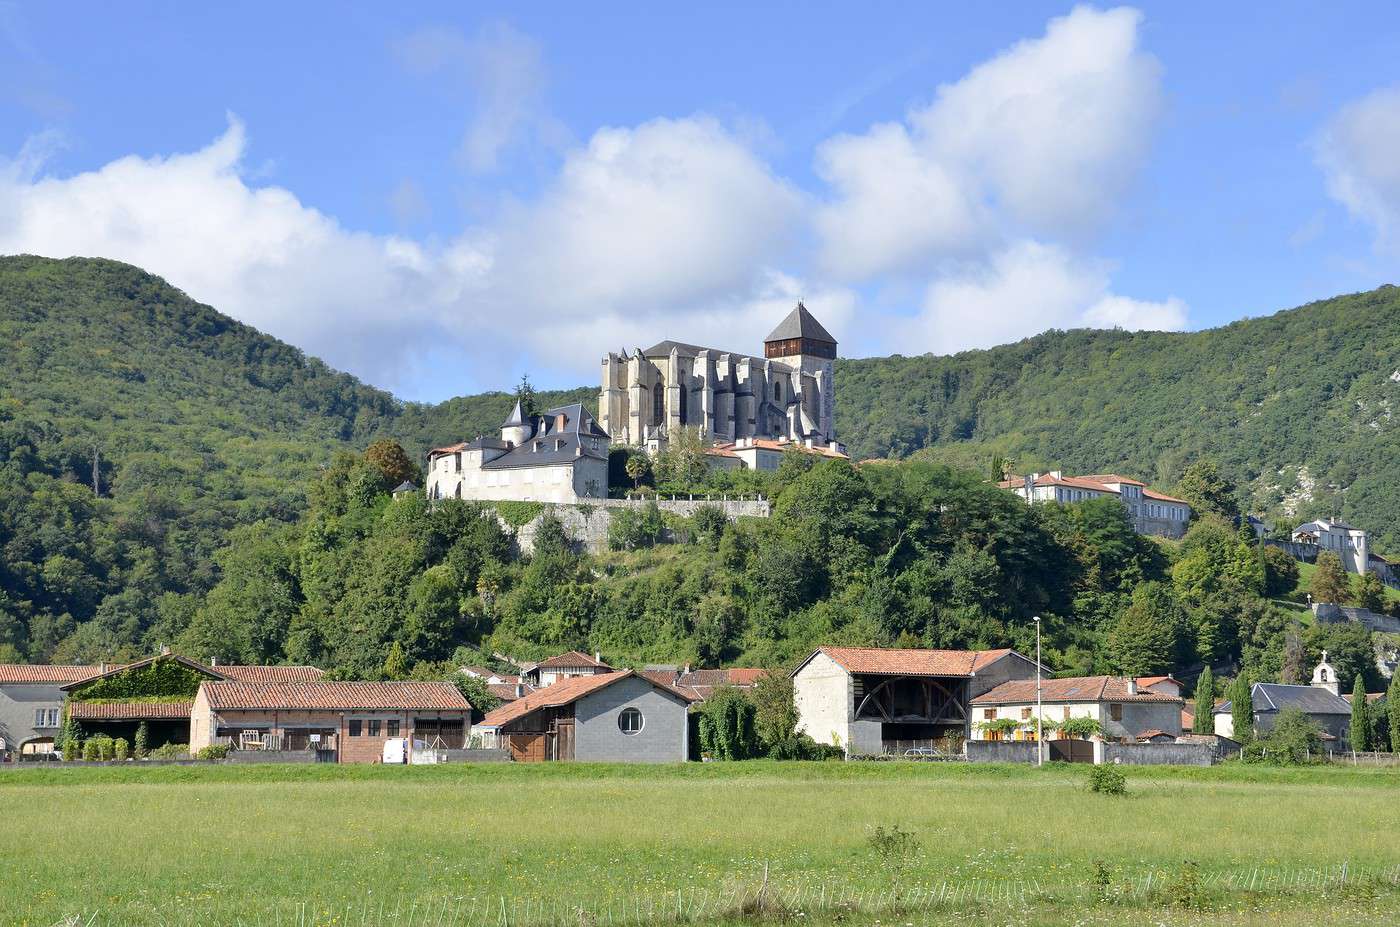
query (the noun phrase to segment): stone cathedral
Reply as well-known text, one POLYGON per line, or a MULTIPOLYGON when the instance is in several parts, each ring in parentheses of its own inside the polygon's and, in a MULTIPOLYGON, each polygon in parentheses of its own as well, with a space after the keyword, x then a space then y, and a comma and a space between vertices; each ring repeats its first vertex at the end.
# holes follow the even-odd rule
POLYGON ((838 344, 801 302, 765 339, 762 358, 667 340, 633 354, 608 354, 602 361, 602 385, 598 407, 601 426, 615 443, 637 445, 656 450, 664 446, 668 435, 680 428, 701 429, 704 437, 715 442, 739 443, 747 439, 784 439, 811 447, 835 446, 833 369, 838 344))

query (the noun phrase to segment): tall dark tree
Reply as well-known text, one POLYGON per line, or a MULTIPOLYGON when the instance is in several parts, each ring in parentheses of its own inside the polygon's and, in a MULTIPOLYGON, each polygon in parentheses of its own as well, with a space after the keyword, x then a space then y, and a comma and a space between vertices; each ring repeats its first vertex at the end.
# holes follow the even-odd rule
POLYGON ((1362 676, 1358 673, 1354 683, 1351 702, 1351 715, 1349 733, 1349 740, 1352 751, 1366 751, 1372 749, 1371 740, 1371 722, 1365 684, 1362 676))
POLYGON ((1207 664, 1197 681, 1195 697, 1195 712, 1193 718, 1192 732, 1200 734, 1206 734, 1213 733, 1214 679, 1211 667, 1207 664))
POLYGON ((1246 674, 1242 673, 1234 679, 1228 690, 1231 708, 1233 739, 1243 744, 1251 741, 1254 737, 1253 726, 1254 722, 1251 681, 1246 674))

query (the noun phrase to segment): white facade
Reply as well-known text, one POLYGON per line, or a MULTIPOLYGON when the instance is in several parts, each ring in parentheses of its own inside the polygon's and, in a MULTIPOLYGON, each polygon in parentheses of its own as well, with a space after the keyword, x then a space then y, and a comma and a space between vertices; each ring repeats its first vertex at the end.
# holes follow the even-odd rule
POLYGON ((1066 477, 1059 469, 1045 473, 1034 473, 1027 477, 1016 477, 1000 482, 1000 486, 1011 491, 1023 500, 1071 504, 1104 497, 1118 498, 1124 506, 1138 533, 1174 537, 1183 535, 1192 515, 1189 504, 1151 489, 1141 482, 1115 474, 1104 474, 1066 477))
POLYGON ((1365 530, 1358 529, 1332 518, 1305 523, 1297 527, 1293 535, 1295 542, 1315 545, 1321 550, 1333 552, 1339 556, 1346 571, 1360 575, 1368 572, 1370 555, 1368 534, 1365 530))
POLYGON ((852 675, 827 654, 818 651, 793 676, 795 708, 799 719, 797 731, 811 737, 816 743, 841 747, 851 754, 879 754, 882 749, 881 725, 878 721, 868 720, 857 721, 854 716, 854 692, 852 675))

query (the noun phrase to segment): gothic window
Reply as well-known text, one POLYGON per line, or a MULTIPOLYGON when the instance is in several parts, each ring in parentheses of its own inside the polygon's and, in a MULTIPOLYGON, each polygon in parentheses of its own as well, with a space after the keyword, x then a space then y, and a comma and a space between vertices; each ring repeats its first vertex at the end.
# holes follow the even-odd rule
POLYGON ((679 392, 679 418, 682 425, 688 423, 688 391, 683 384, 679 392))
POLYGON ((775 402, 782 403, 782 386, 780 382, 775 382, 774 387, 774 398, 775 402))
POLYGON ((653 423, 660 424, 664 422, 664 384, 658 383, 653 390, 653 423))

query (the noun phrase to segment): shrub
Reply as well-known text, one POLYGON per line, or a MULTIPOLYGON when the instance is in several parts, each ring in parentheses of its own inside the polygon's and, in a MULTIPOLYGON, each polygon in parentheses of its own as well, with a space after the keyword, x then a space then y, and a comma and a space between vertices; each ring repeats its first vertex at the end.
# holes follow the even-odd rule
POLYGON ((227 744, 212 744, 202 748, 196 752, 195 758, 201 760, 211 760, 224 759, 228 757, 231 747, 227 744))
POLYGON ((1090 767, 1088 782, 1089 790, 1100 794, 1113 795, 1124 795, 1126 791, 1126 778, 1121 769, 1114 765, 1108 764, 1101 764, 1090 767))
POLYGON ((1289 708, 1279 712, 1273 727, 1266 736, 1258 738, 1246 746, 1242 755, 1246 762, 1261 762, 1276 765, 1299 765, 1320 761, 1322 752, 1321 728, 1299 709, 1289 708))
POLYGON ((727 760, 739 760, 751 758, 759 754, 759 742, 754 730, 755 709, 753 703, 739 690, 731 686, 720 686, 699 708, 699 737, 702 750, 716 759, 727 760))
POLYGON ((154 759, 167 760, 184 758, 188 756, 188 746, 183 744, 171 743, 167 743, 151 751, 150 757, 154 759))
POLYGON ((114 758, 118 761, 125 761, 129 758, 130 749, 128 741, 124 738, 117 738, 113 744, 113 750, 114 758))
POLYGON ((104 735, 99 735, 90 739, 88 743, 95 743, 99 760, 104 761, 109 761, 113 759, 115 753, 114 742, 110 736, 104 735))
POLYGON ((82 744, 82 758, 84 761, 93 762, 100 759, 100 754, 99 745, 96 738, 90 738, 82 744))
POLYGON ((653 546, 661 540, 665 529, 665 523, 655 502, 649 502, 639 508, 629 506, 613 510, 608 529, 608 546, 614 550, 635 550, 653 546))

